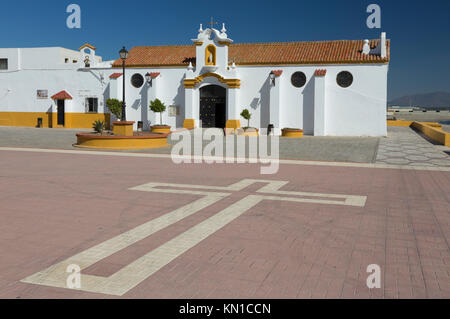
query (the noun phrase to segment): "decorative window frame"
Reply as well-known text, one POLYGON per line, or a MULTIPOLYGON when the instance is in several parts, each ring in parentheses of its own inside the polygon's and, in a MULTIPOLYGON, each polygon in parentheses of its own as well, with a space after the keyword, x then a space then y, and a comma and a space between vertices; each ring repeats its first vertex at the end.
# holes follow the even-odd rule
POLYGON ((216 58, 217 53, 217 49, 216 48, 212 43, 205 48, 205 65, 212 66, 216 66, 217 56, 216 58), (211 54, 212 56, 212 62, 209 62, 209 58, 211 54))
POLYGON ((352 72, 345 70, 344 71, 340 71, 336 76, 336 83, 340 89, 341 88, 346 89, 351 87, 354 83, 355 78, 352 72), (344 73, 347 73, 351 75, 351 79, 352 79, 350 84, 346 86, 341 85, 339 82, 339 76, 344 73))
POLYGON ((290 81, 292 86, 297 89, 299 89, 304 88, 308 81, 308 78, 305 72, 301 71, 294 71, 296 72, 292 73, 290 81), (305 79, 304 83, 300 86, 295 85, 293 79, 294 81, 294 76, 297 74, 301 74, 303 75, 305 79))

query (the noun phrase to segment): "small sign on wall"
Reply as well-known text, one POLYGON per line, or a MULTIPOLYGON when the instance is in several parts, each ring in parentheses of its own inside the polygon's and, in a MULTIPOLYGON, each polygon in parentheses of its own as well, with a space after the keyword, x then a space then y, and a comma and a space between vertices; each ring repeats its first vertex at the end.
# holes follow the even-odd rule
POLYGON ((169 117, 175 117, 180 115, 180 108, 179 106, 175 106, 171 105, 173 106, 169 106, 168 111, 169 117))
POLYGON ((37 99, 48 99, 48 90, 37 90, 37 99))

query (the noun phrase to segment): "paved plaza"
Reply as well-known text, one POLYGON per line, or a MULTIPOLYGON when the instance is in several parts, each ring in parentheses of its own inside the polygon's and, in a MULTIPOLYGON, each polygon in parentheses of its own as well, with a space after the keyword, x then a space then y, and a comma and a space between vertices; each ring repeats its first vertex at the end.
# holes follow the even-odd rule
MULTIPOLYGON (((412 158, 398 166, 387 159, 399 158, 391 153, 411 151, 448 156, 447 149, 433 144, 409 128, 391 128, 388 139, 376 139, 371 159, 364 162, 307 162, 299 155, 299 160, 283 161, 276 175, 260 175, 260 164, 174 164, 170 158, 149 152, 102 152, 82 151, 63 144, 72 135, 72 131, 29 130, 38 133, 32 138, 40 147, 26 145, 23 140, 8 140, 7 128, 0 128, 0 298, 345 298, 450 298, 450 169, 443 158, 412 158), (379 265, 381 270, 381 288, 368 289, 368 265, 379 265), (72 289, 68 286, 69 268, 74 266, 81 270, 80 287, 72 289), (56 150, 50 150, 49 141, 60 141, 56 150)), ((307 138, 303 145, 314 144, 314 138, 307 138)))
POLYGON ((421 134, 408 127, 391 127, 389 130, 389 134, 388 138, 381 138, 378 150, 377 159, 377 163, 418 166, 425 167, 450 167, 450 147, 445 147, 434 144, 421 134))
MULTIPOLYGON (((354 137, 313 137, 307 136, 302 139, 287 139, 283 138, 279 139, 280 159, 291 160, 338 162, 363 163, 372 163, 402 165, 426 167, 430 166, 437 167, 450 167, 450 147, 436 145, 422 134, 406 127, 388 127, 388 138, 354 137)), ((76 133, 87 130, 18 128, 6 127, 0 127, 0 147, 56 149, 79 150, 72 145, 76 143, 76 133)), ((170 154, 173 149, 169 148, 132 151, 125 151, 130 152, 156 154, 170 154)), ((246 138, 246 153, 248 157, 249 138, 246 138)), ((169 144, 174 145, 178 140, 174 141, 169 138, 169 144)), ((444 130, 450 131, 450 126, 443 125, 444 130)), ((211 142, 203 141, 204 147, 211 142)), ((224 155, 226 145, 224 141, 224 155)))

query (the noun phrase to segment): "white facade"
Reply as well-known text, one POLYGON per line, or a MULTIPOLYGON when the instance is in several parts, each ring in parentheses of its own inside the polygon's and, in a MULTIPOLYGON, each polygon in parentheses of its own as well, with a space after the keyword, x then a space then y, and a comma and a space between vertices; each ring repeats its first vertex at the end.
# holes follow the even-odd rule
MULTIPOLYGON (((0 125, 29 126, 37 124, 37 118, 43 118, 46 126, 52 127, 51 123, 47 123, 48 114, 57 113, 57 101, 50 97, 62 91, 66 92, 73 98, 65 100, 65 112, 67 116, 91 113, 86 104, 86 99, 91 98, 97 99, 97 109, 95 113, 100 114, 108 113, 104 106, 105 99, 109 95, 108 88, 109 77, 112 61, 103 63, 101 57, 95 56, 95 50, 89 50, 88 54, 84 53, 84 48, 77 51, 57 47, 35 48, 0 49, 0 59, 7 59, 7 70, 0 70, 0 125), (84 62, 86 55, 90 55, 92 63, 89 68, 86 68, 84 62)), ((82 127, 91 128, 90 118, 94 117, 90 114, 85 118, 89 121, 84 124, 78 116, 74 123, 74 127, 82 127)))
MULTIPOLYGON (((181 128, 185 119, 194 119, 197 124, 200 119, 200 88, 210 85, 217 85, 227 89, 227 120, 244 120, 239 116, 243 109, 247 109, 252 113, 251 126, 265 129, 272 123, 279 134, 283 128, 299 128, 304 130, 306 135, 325 136, 387 136, 387 76, 389 67, 387 63, 376 64, 372 63, 304 65, 275 65, 271 66, 247 65, 234 66, 228 59, 228 44, 232 42, 225 33, 214 29, 201 29, 197 38, 192 41, 196 44, 196 65, 187 67, 131 67, 126 69, 126 90, 127 120, 143 121, 145 130, 150 125, 159 124, 159 116, 149 111, 148 106, 151 100, 158 98, 168 106, 180 106, 180 115, 172 117, 165 111, 163 123, 174 127, 181 128), (151 88, 147 83, 138 89, 131 85, 131 77, 135 74, 141 74, 144 78, 146 73, 160 73, 153 81, 151 88), (340 87, 336 80, 338 73, 348 70, 353 76, 353 84, 347 88, 340 87), (298 71, 304 72, 307 79, 306 84, 299 89, 291 84, 291 76, 298 71), (217 52, 215 65, 206 65, 205 49, 211 45, 215 46, 217 52), (273 70, 282 71, 281 76, 277 77, 275 86, 271 84, 270 74, 273 70), (211 73, 215 75, 202 78, 193 88, 185 83, 211 73), (240 87, 230 87, 225 81, 232 82, 239 79, 240 87), (327 70, 325 76, 314 76, 317 69, 327 70)), ((122 78, 118 78, 111 91, 111 97, 122 99, 122 78)))
MULTIPOLYGON (((127 120, 137 122, 142 121, 145 129, 154 124, 159 124, 159 114, 155 114, 149 110, 150 101, 158 98, 169 107, 177 107, 179 114, 163 113, 163 122, 174 129, 183 127, 185 120, 194 120, 197 126, 202 116, 201 112, 200 93, 205 86, 216 85, 226 89, 226 122, 241 120, 240 114, 245 108, 252 112, 251 127, 266 129, 270 124, 274 125, 276 133, 280 134, 283 128, 302 128, 307 135, 324 136, 387 136, 387 88, 388 62, 372 63, 361 61, 353 63, 309 63, 269 64, 235 63, 229 57, 233 42, 228 36, 224 26, 222 30, 200 28, 192 48, 195 60, 183 65, 127 65, 125 77, 127 120), (336 76, 343 71, 351 72, 353 83, 345 88, 338 85, 336 76), (154 76, 151 84, 144 82, 139 88, 131 84, 132 75, 139 74, 144 78, 148 72, 154 76), (303 72, 307 82, 301 87, 295 87, 290 79, 295 72, 303 72), (273 83, 271 77, 275 70, 277 74, 273 83)), ((66 113, 87 113, 86 98, 98 98, 98 113, 107 113, 106 98, 122 99, 123 78, 119 60, 112 68, 112 62, 104 62, 94 54, 96 49, 86 44, 77 51, 59 48, 15 49, 0 49, 0 59, 8 58, 8 70, 0 70, 0 125, 8 125, 8 114, 15 112, 55 112, 56 103, 50 96, 64 90, 73 98, 66 104, 66 113), (48 99, 42 99, 37 97, 37 90, 48 90, 48 99), (85 65, 87 55, 89 66, 85 65)), ((358 55, 386 57, 386 34, 382 34, 381 41, 377 48, 371 48, 367 40, 359 48, 358 55)))

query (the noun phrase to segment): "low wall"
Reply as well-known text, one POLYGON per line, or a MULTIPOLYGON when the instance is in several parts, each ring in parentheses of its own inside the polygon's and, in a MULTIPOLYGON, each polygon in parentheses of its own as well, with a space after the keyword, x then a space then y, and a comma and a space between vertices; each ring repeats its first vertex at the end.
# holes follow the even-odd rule
POLYGON ((412 127, 418 130, 424 134, 428 137, 441 144, 446 146, 450 146, 450 133, 444 131, 441 124, 429 122, 402 121, 388 121, 388 126, 412 127))
POLYGON ((429 123, 413 122, 412 127, 418 130, 423 133, 428 137, 441 144, 446 146, 450 146, 450 133, 448 133, 442 130, 442 126, 436 123, 431 123, 432 125, 429 123))
MULTIPOLYGON (((39 117, 43 119, 42 127, 47 128, 57 127, 57 113, 45 112, 0 112, 0 126, 29 127, 37 127, 39 117)), ((98 113, 65 113, 65 124, 64 128, 73 128, 82 129, 84 128, 91 129, 94 121, 101 120, 105 122, 108 130, 110 126, 110 114, 98 113)))
POLYGON ((110 114, 96 113, 91 114, 81 113, 66 113, 66 127, 71 128, 87 128, 91 129, 95 121, 98 120, 104 121, 107 129, 110 129, 110 114))
POLYGON ((52 126, 53 113, 49 112, 0 112, 0 126, 6 126, 29 127, 37 127, 38 122, 38 118, 42 118, 43 122, 43 126, 48 128, 52 126))
POLYGON ((171 146, 167 143, 168 134, 154 133, 138 136, 113 136, 109 135, 103 136, 87 133, 76 134, 77 138, 77 143, 74 147, 93 149, 105 149, 120 150, 143 149, 166 148, 171 146))
POLYGON ((438 123, 430 122, 421 122, 411 121, 393 120, 388 120, 388 126, 408 127, 410 127, 414 124, 412 123, 420 123, 433 127, 442 128, 442 125, 438 123))
POLYGON ((392 120, 388 120, 387 122, 388 126, 394 126, 405 127, 409 127, 415 122, 411 121, 402 121, 392 120))

